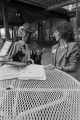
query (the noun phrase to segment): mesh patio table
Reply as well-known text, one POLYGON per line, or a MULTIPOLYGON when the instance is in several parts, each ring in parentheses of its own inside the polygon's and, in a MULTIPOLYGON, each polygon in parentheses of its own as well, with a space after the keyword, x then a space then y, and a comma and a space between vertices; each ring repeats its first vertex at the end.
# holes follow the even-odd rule
POLYGON ((17 80, 19 79, 4 80, 0 81, 0 120, 80 120, 80 83, 75 79, 71 76, 63 72, 56 69, 52 69, 54 70, 45 70, 45 74, 46 72, 47 79, 43 81, 42 80, 38 81, 39 80, 17 80), (8 89, 9 85, 12 89, 8 89))

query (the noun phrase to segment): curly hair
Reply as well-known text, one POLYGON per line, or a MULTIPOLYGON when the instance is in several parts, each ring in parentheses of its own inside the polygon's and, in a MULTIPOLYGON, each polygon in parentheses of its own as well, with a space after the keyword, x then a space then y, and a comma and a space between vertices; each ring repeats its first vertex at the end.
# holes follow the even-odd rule
POLYGON ((70 22, 65 21, 62 21, 58 22, 55 28, 56 29, 60 32, 61 35, 61 39, 62 37, 65 41, 66 39, 66 42, 74 42, 74 33, 73 28, 70 22))

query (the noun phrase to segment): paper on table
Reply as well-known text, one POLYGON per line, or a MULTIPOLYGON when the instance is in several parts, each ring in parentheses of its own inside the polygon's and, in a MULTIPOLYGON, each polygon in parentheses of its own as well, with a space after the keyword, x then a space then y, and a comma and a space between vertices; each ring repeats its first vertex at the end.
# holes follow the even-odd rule
POLYGON ((19 68, 17 67, 15 67, 11 65, 4 65, 0 67, 0 80, 8 79, 17 78, 19 75, 19 68))
POLYGON ((10 47, 12 42, 8 41, 6 41, 3 46, 0 53, 0 56, 5 56, 7 53, 10 47))
POLYGON ((17 78, 25 80, 33 79, 36 80, 46 80, 46 77, 43 66, 42 65, 38 65, 32 64, 30 65, 29 65, 25 67, 17 67, 13 65, 4 65, 0 67, 0 80, 4 80, 8 79, 17 78))
POLYGON ((20 74, 19 79, 28 80, 28 79, 41 80, 46 80, 46 77, 43 66, 42 65, 38 65, 32 64, 28 66, 27 66, 21 70, 20 69, 20 74))

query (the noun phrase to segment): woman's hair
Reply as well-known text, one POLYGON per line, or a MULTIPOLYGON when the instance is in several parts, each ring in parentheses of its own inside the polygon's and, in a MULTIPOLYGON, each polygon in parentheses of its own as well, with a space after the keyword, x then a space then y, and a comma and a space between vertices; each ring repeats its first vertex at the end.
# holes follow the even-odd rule
POLYGON ((55 28, 56 29, 60 32, 61 36, 61 38, 67 41, 68 42, 74 42, 74 33, 73 28, 70 22, 65 21, 62 21, 58 22, 55 28))

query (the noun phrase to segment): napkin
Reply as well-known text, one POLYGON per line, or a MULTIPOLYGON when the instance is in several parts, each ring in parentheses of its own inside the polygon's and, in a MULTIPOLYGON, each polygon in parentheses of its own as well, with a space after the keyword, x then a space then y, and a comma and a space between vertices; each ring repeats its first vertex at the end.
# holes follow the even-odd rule
POLYGON ((20 69, 20 74, 19 79, 27 80, 31 79, 38 80, 46 80, 46 77, 43 65, 40 65, 32 64, 28 66, 27 66, 21 70, 20 69))

